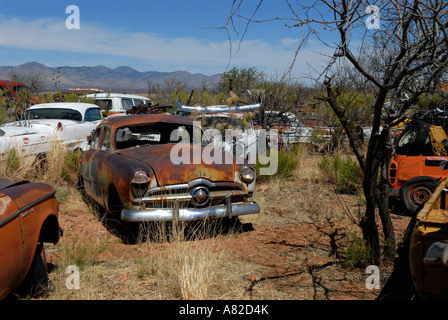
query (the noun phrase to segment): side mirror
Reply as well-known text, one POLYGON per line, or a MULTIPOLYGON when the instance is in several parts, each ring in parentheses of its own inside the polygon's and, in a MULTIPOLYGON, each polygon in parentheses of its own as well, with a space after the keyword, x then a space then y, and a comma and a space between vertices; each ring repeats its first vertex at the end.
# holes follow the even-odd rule
POLYGON ((442 170, 448 170, 448 161, 446 160, 442 161, 441 161, 439 165, 442 170))
POLYGON ((427 252, 426 255, 423 260, 425 264, 441 264, 447 266, 448 266, 448 243, 446 242, 435 242, 429 247, 427 252))

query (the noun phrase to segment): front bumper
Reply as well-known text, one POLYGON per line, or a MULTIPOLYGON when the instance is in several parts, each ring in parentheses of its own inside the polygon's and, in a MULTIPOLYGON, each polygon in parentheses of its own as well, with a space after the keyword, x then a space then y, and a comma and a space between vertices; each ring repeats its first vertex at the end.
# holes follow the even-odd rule
POLYGON ((142 210, 134 210, 122 209, 121 216, 122 220, 132 222, 168 221, 191 221, 209 218, 215 219, 225 217, 229 218, 242 215, 255 214, 260 212, 260 206, 255 202, 230 203, 230 201, 226 201, 226 205, 220 205, 202 208, 179 208, 179 204, 174 204, 173 208, 150 208, 142 210))

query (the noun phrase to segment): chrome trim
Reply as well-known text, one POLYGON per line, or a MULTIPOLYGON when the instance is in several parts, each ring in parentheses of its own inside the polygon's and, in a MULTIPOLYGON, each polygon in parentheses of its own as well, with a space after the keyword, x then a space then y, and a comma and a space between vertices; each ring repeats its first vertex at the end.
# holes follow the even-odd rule
MULTIPOLYGON (((34 206, 38 205, 43 202, 52 197, 55 195, 56 191, 52 191, 52 192, 24 206, 8 217, 0 221, 0 228, 1 228, 13 220, 22 213, 26 211, 31 208, 32 210, 34 206)), ((23 216, 23 217, 27 216, 29 213, 23 216)), ((30 212, 32 213, 34 210, 30 212)))
MULTIPOLYGON (((157 195, 151 196, 147 196, 140 198, 134 198, 131 202, 135 205, 139 205, 144 203, 148 203, 169 201, 173 201, 178 200, 178 201, 187 202, 193 199, 191 193, 182 193, 180 194, 157 195)), ((228 195, 233 196, 244 196, 249 197, 249 194, 241 190, 225 190, 221 191, 216 191, 210 192, 209 197, 210 200, 225 199, 228 195)))
POLYGON ((212 218, 231 217, 250 214, 255 214, 260 212, 260 207, 256 202, 231 204, 228 199, 225 205, 203 208, 178 208, 175 204, 174 208, 165 208, 167 209, 158 208, 143 210, 133 210, 123 209, 121 213, 121 217, 124 221, 135 222, 160 221, 191 221, 206 218, 212 218))
POLYGON ((180 190, 185 190, 199 186, 203 185, 209 188, 214 188, 218 187, 227 188, 233 188, 242 189, 242 185, 240 183, 230 182, 213 182, 207 179, 203 178, 197 178, 187 183, 181 184, 162 186, 164 187, 157 187, 149 189, 145 194, 145 198, 155 193, 160 192, 164 192, 180 190))

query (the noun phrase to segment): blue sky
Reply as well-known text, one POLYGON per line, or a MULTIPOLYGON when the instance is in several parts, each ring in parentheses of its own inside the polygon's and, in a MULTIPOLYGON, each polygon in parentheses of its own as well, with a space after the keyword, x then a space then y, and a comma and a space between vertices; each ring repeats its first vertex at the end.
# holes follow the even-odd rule
MULTIPOLYGON (((140 71, 168 71, 182 70, 210 75, 223 72, 229 67, 254 67, 269 74, 282 74, 290 67, 301 36, 299 30, 286 28, 282 22, 257 24, 251 25, 238 51, 238 41, 234 33, 232 58, 228 67, 230 45, 227 35, 224 31, 216 29, 224 25, 233 0, 188 0, 145 1, 141 0, 113 1, 96 0, 92 1, 41 0, 37 1, 23 0, 18 4, 11 1, 2 3, 0 11, 0 29, 2 33, 0 40, 0 65, 16 65, 31 61, 36 61, 51 67, 64 66, 91 66, 102 65, 113 68, 125 65, 140 71), (65 12, 68 5, 77 5, 80 11, 80 30, 70 30, 66 28, 66 20, 70 15, 65 12)), ((308 63, 318 68, 326 58, 320 54, 331 54, 331 50, 317 43, 310 42, 306 48, 302 50, 294 69, 294 74, 299 77, 308 72, 308 63)), ((280 0, 265 0, 257 16, 258 19, 291 15, 285 1, 280 0)), ((246 0, 247 6, 253 8, 259 0, 246 0)), ((244 24, 238 30, 244 30, 244 24)))

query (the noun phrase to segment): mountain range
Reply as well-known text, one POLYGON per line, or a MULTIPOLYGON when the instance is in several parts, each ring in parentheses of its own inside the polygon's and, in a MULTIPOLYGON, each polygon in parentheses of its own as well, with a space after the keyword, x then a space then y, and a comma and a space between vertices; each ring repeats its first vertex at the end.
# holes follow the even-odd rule
POLYGON ((113 69, 104 66, 78 67, 62 66, 58 68, 49 67, 37 62, 28 62, 24 64, 16 66, 0 66, 0 79, 11 79, 11 74, 24 75, 39 75, 44 80, 42 91, 63 91, 73 87, 91 87, 113 92, 124 92, 135 93, 148 91, 148 81, 161 88, 166 87, 166 82, 175 80, 183 84, 190 89, 194 87, 199 88, 205 86, 212 89, 219 81, 221 74, 209 76, 197 73, 193 74, 185 71, 163 72, 151 71, 141 72, 127 66, 121 66, 113 69))

